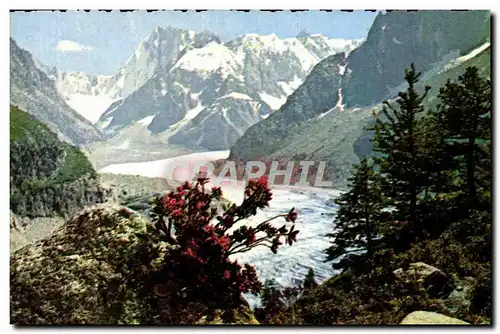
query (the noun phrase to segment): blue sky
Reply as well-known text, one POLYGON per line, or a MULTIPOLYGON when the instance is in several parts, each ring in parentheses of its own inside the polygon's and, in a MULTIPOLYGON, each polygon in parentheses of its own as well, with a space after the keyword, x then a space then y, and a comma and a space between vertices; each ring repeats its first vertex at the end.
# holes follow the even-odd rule
POLYGON ((138 43, 148 37, 156 26, 171 26, 199 31, 208 30, 218 35, 222 40, 227 41, 245 33, 269 34, 273 33, 282 38, 295 36, 302 30, 312 33, 321 33, 332 38, 358 39, 365 37, 377 13, 363 11, 345 12, 336 11, 328 12, 314 11, 292 12, 288 11, 276 12, 253 11, 249 12, 223 11, 186 12, 174 11, 161 11, 149 13, 145 11, 123 12, 100 12, 96 11, 86 12, 81 11, 55 12, 11 12, 11 37, 23 48, 27 49, 42 63, 67 71, 81 71, 93 73, 114 74, 134 51, 138 43))

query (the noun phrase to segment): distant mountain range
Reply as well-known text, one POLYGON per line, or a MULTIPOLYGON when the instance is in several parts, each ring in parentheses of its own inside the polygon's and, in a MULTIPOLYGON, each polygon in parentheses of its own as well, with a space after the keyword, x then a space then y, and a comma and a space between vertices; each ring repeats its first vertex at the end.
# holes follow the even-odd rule
POLYGON ((145 142, 168 143, 194 149, 227 149, 252 125, 265 118, 284 103, 286 99, 303 81, 314 65, 326 57, 341 52, 350 52, 360 44, 360 40, 331 39, 320 34, 309 34, 302 32, 295 38, 281 39, 274 35, 262 36, 248 33, 224 44, 212 33, 191 31, 169 27, 157 27, 147 39, 139 44, 135 52, 115 75, 96 75, 79 72, 63 72, 55 68, 48 67, 34 60, 35 70, 44 72, 49 79, 53 80, 55 88, 67 105, 95 124, 95 128, 117 147, 127 148, 131 145, 141 145, 145 142), (142 130, 140 138, 132 138, 131 132, 137 135, 139 126, 142 130))

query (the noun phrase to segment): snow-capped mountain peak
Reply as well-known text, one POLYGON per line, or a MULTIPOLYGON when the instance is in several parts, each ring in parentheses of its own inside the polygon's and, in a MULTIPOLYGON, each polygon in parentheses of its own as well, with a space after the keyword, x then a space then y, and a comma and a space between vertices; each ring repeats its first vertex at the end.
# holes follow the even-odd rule
POLYGON ((212 41, 203 48, 187 51, 176 64, 172 67, 170 71, 174 71, 180 69, 191 72, 198 72, 199 74, 206 75, 219 71, 224 80, 230 74, 235 74, 240 71, 241 65, 237 60, 234 53, 225 46, 214 41, 212 41))
POLYGON ((94 123, 98 121, 99 117, 115 102, 131 94, 164 68, 173 65, 180 55, 188 49, 194 49, 202 47, 210 43, 221 43, 218 37, 208 32, 199 33, 189 30, 170 27, 156 27, 147 39, 139 43, 134 52, 115 75, 96 75, 80 72, 61 72, 54 68, 49 68, 41 64, 36 65, 54 80, 58 91, 72 108, 87 119, 94 123))
POLYGON ((168 141, 185 145, 217 149, 227 149, 250 126, 281 107, 294 90, 298 88, 315 65, 326 57, 336 53, 349 51, 358 45, 356 41, 333 39, 320 34, 299 33, 296 37, 282 38, 273 33, 265 35, 251 33, 242 35, 231 41, 224 43, 214 34, 176 28, 171 26, 163 27, 157 26, 145 40, 141 41, 115 75, 94 75, 78 72, 63 73, 53 69, 43 69, 55 82, 58 90, 70 106, 105 132, 109 136, 117 136, 130 127, 142 126, 148 129, 143 133, 161 137, 163 142, 168 141), (207 131, 218 131, 217 135, 205 133, 207 131))
POLYGON ((245 34, 225 43, 210 35, 168 27, 157 28, 126 64, 136 66, 152 53, 160 52, 166 43, 176 52, 177 58, 157 70, 143 85, 121 100, 116 102, 102 116, 98 126, 111 136, 116 136, 132 127, 146 117, 156 115, 147 126, 149 133, 160 141, 197 148, 228 149, 248 127, 268 116, 272 111, 277 110, 286 102, 287 97, 297 89, 315 65, 327 56, 356 47, 356 43, 344 40, 334 40, 320 34, 302 36, 282 39, 275 34, 261 35, 253 33, 245 34), (202 47, 196 40, 202 40, 202 47))

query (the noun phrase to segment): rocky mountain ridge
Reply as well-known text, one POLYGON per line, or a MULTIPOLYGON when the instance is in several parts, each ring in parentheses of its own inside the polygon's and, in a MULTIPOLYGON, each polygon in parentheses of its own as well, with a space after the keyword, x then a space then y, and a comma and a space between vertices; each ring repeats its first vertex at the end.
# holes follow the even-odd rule
POLYGON ((83 145, 100 140, 103 138, 101 133, 93 127, 91 123, 72 109, 61 96, 58 92, 54 81, 48 77, 46 73, 38 68, 40 66, 29 52, 19 47, 15 41, 10 38, 10 102, 34 116, 39 120, 48 125, 52 131, 56 132, 60 139, 74 144, 83 145))
POLYGON ((274 110, 278 109, 303 80, 315 64, 328 55, 351 50, 358 45, 360 41, 333 40, 321 35, 302 35, 297 38, 280 39, 275 35, 262 36, 254 34, 246 34, 224 44, 215 40, 200 48, 188 47, 170 67, 166 66, 136 91, 120 101, 116 102, 102 115, 98 125, 109 136, 114 136, 135 123, 147 120, 147 128, 153 135, 158 133, 160 140, 195 148, 214 149, 228 149, 248 127, 265 118, 274 110))
MULTIPOLYGON (((437 90, 444 78, 456 79, 457 73, 453 68, 465 63, 480 62, 479 67, 489 71, 489 64, 483 59, 489 56, 489 22, 490 15, 488 11, 467 11, 463 12, 433 11, 403 12, 379 13, 375 20, 364 43, 343 59, 340 55, 330 56, 316 65, 302 85, 290 96, 280 110, 265 120, 250 127, 231 149, 230 160, 246 161, 260 159, 268 160, 274 158, 293 160, 300 156, 302 160, 327 161, 327 168, 336 187, 343 187, 351 165, 360 157, 371 152, 370 135, 362 129, 372 121, 372 111, 380 108, 381 100, 393 98, 403 78, 404 69, 414 62, 418 70, 426 73, 423 78, 437 90)), ((435 100, 437 91, 430 95, 428 100, 435 100)))
POLYGON ((315 64, 327 56, 341 52, 348 53, 360 45, 361 40, 332 39, 320 34, 309 34, 303 31, 295 37, 282 39, 273 34, 265 36, 254 34, 246 34, 224 43, 211 32, 197 32, 169 27, 157 27, 147 39, 140 43, 134 52, 115 75, 98 75, 79 72, 65 72, 45 66, 35 61, 36 67, 47 74, 66 103, 92 123, 110 139, 120 147, 132 142, 144 148, 143 142, 167 143, 184 146, 189 149, 227 149, 241 136, 248 127, 265 118, 284 103, 286 99, 301 83, 315 64), (128 134, 131 129, 143 126, 142 137, 136 142, 128 134))

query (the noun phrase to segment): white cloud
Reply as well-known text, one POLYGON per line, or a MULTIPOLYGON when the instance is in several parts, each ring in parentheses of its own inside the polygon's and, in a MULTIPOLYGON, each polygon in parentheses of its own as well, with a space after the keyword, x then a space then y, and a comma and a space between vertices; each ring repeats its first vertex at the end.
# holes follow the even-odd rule
POLYGON ((77 42, 69 40, 62 40, 58 42, 56 46, 56 50, 60 52, 87 52, 92 50, 93 48, 89 46, 83 45, 77 42))

